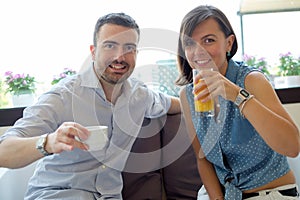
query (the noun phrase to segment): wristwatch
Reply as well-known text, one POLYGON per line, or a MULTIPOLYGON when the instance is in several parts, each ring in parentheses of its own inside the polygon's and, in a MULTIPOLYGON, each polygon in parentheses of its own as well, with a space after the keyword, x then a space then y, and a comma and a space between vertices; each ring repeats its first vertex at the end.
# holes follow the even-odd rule
POLYGON ((47 139, 48 134, 44 134, 43 136, 42 134, 36 143, 36 149, 40 151, 44 156, 48 156, 54 154, 52 153, 48 153, 45 149, 45 147, 47 139))
POLYGON ((243 89, 240 89, 238 94, 236 98, 234 103, 239 107, 243 102, 250 98, 250 96, 251 96, 249 92, 242 88, 243 89))

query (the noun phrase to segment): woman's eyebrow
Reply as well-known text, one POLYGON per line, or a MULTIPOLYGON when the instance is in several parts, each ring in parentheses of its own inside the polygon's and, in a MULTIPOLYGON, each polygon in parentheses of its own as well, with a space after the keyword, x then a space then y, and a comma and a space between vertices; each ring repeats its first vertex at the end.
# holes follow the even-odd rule
POLYGON ((206 34, 208 35, 203 35, 205 36, 201 37, 201 39, 205 39, 205 38, 209 37, 213 36, 211 37, 216 37, 216 35, 214 34, 206 34))

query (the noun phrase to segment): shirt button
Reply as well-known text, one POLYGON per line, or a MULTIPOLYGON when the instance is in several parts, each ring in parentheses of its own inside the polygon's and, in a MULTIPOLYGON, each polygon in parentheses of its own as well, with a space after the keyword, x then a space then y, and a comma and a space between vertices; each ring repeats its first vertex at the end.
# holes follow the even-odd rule
POLYGON ((107 167, 104 165, 101 166, 103 170, 104 169, 107 167))

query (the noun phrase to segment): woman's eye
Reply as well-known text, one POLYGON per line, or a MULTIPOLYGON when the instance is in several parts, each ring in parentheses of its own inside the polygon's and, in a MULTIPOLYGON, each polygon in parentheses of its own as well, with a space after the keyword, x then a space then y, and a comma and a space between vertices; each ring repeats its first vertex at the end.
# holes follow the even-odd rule
POLYGON ((195 44, 194 42, 188 42, 187 41, 186 46, 190 46, 189 47, 196 45, 195 44))
POLYGON ((195 45, 195 42, 192 40, 186 40, 184 44, 185 47, 191 47, 195 45))
POLYGON ((211 38, 206 38, 205 40, 204 38, 204 43, 207 44, 214 42, 215 40, 211 38))

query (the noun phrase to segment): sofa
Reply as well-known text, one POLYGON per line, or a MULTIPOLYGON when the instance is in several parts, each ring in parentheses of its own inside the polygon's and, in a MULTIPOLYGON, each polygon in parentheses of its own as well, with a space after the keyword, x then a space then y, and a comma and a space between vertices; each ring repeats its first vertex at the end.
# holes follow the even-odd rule
MULTIPOLYGON (((186 132, 186 128, 181 114, 169 115, 156 119, 144 119, 144 123, 139 135, 132 148, 132 152, 143 156, 137 156, 133 153, 128 159, 126 167, 123 172, 124 184, 123 195, 125 200, 141 200, 145 199, 162 200, 179 200, 196 199, 197 192, 202 184, 196 166, 195 156, 186 132)), ((36 163, 34 163, 26 167, 19 169, 8 169, 0 168, 0 199, 11 200, 22 200, 29 178, 33 172, 36 163)), ((21 113, 19 109, 7 110, 0 110, 0 123, 4 122, 1 117, 5 118, 6 122, 1 125, 12 125, 11 120, 15 121, 16 116, 21 117, 21 113)), ((289 163, 295 174, 298 186, 300 189, 300 154, 295 158, 288 158, 289 163)), ((300 104, 288 104, 284 106, 295 120, 300 129, 300 121, 299 114, 300 104)), ((0 127, 0 134, 4 132, 9 127, 0 127)))
MULTIPOLYGON (((175 115, 168 115, 154 119, 145 118, 140 132, 132 148, 123 173, 124 186, 122 194, 125 200, 169 200, 173 199, 180 200, 197 199, 197 193, 202 185, 200 177, 198 173, 195 155, 189 138, 187 134, 183 118, 180 113, 175 115)), ((34 163, 22 169, 0 169, 0 199, 13 200, 23 199, 23 197, 29 178, 33 172, 36 163, 34 163), (16 191, 16 185, 18 185, 18 190, 16 191)))
POLYGON ((127 164, 123 173, 124 182, 123 195, 124 199, 132 200, 153 199, 174 199, 178 200, 191 199, 196 199, 198 191, 202 185, 200 177, 198 173, 195 155, 188 136, 182 115, 179 114, 175 115, 169 115, 156 119, 145 119, 138 138, 135 142, 131 151, 138 154, 131 154, 128 159, 127 164), (139 170, 143 170, 139 173, 135 172, 139 170), (146 156, 140 156, 141 154, 146 156))

